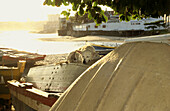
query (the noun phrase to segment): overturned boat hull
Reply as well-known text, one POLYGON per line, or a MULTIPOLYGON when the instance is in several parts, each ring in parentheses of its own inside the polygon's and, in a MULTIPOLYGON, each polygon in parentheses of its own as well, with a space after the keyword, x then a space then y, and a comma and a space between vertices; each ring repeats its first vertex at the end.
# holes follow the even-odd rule
POLYGON ((170 72, 170 47, 168 44, 147 42, 143 42, 126 43, 114 50, 94 64, 79 77, 68 89, 57 101, 52 107, 49 111, 168 111, 170 108, 170 72))
POLYGON ((8 86, 10 90, 10 92, 12 96, 12 103, 17 111, 21 111, 25 110, 34 111, 34 110, 41 111, 48 111, 50 108, 58 98, 62 92, 63 93, 66 90, 73 81, 89 67, 89 65, 86 65, 78 63, 58 63, 60 64, 41 66, 39 66, 31 68, 25 79, 26 81, 26 83, 21 83, 14 81, 8 81, 8 86), (31 87, 27 87, 27 82, 32 83, 32 85, 31 87))

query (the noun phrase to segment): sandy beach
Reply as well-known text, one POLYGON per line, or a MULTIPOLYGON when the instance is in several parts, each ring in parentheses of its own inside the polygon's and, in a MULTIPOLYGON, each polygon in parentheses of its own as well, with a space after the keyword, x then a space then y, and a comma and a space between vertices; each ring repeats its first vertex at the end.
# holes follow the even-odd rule
MULTIPOLYGON (((147 36, 143 37, 121 37, 105 36, 88 36, 80 37, 64 36, 60 36, 60 38, 55 38, 51 37, 47 38, 38 38, 38 40, 43 41, 50 41, 57 42, 62 41, 69 42, 73 41, 77 42, 82 41, 97 41, 101 42, 106 41, 120 43, 130 42, 137 41, 149 41, 158 42, 162 42, 170 44, 170 33, 166 34, 160 35, 147 36)), ((66 60, 68 53, 63 53, 65 54, 53 54, 47 55, 43 61, 40 61, 36 62, 36 65, 53 64, 66 60)))
MULTIPOLYGON (((124 41, 127 37, 120 37, 104 36, 93 36, 77 37, 67 36, 63 36, 59 38, 38 38, 38 40, 43 41, 49 41, 56 42, 63 41, 67 42, 76 41, 74 42, 78 41, 76 42, 81 41, 100 41, 98 42, 102 41, 100 42, 104 41, 111 42, 123 43, 124 41)), ((36 65, 42 65, 53 64, 63 61, 65 61, 67 57, 68 53, 63 53, 65 54, 53 54, 47 55, 43 61, 40 61, 36 62, 36 65)))
POLYGON ((64 54, 54 54, 46 55, 45 59, 40 61, 38 61, 34 64, 37 65, 42 65, 55 64, 59 62, 65 61, 67 59, 67 55, 69 54, 66 53, 64 54))
POLYGON ((46 41, 55 41, 53 42, 58 41, 103 41, 118 42, 125 42, 123 41, 129 37, 121 37, 107 36, 89 36, 79 37, 65 36, 60 36, 57 38, 49 38, 51 37, 47 38, 40 38, 37 40, 46 41))
POLYGON ((45 41, 51 41, 55 42, 64 41, 68 42, 73 41, 77 42, 80 41, 97 41, 101 42, 104 41, 109 42, 107 41, 111 42, 124 43, 128 41, 154 41, 163 42, 161 41, 168 43, 169 45, 170 37, 170 33, 166 33, 168 34, 153 35, 149 36, 135 37, 124 37, 108 36, 88 36, 80 37, 64 36, 60 36, 56 38, 53 37, 49 38, 51 37, 45 38, 38 38, 38 40, 45 41))

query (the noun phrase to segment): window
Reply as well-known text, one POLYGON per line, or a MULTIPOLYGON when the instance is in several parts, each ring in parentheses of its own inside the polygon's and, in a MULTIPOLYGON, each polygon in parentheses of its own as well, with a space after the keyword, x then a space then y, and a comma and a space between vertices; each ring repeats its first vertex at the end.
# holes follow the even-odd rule
POLYGON ((99 27, 95 25, 95 28, 97 28, 99 27))
POLYGON ((106 25, 101 26, 104 28, 106 28, 106 25))

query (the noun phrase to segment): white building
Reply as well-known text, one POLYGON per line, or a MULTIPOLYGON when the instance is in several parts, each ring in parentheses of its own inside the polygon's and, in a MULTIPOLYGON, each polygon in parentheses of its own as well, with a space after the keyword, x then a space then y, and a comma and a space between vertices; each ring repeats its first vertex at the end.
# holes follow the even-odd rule
MULTIPOLYGON (((120 22, 120 21, 115 19, 111 20, 110 20, 106 23, 102 23, 101 25, 97 26, 96 27, 96 23, 90 23, 78 25, 75 25, 73 28, 73 30, 78 31, 122 31, 141 30, 148 31, 146 30, 151 30, 153 29, 149 29, 145 28, 148 26, 144 24, 147 23, 149 23, 159 21, 163 19, 147 18, 149 19, 136 20, 132 20, 128 22, 124 21, 120 22)), ((160 30, 164 28, 162 27, 156 27, 158 28, 154 28, 160 30)))
POLYGON ((56 15, 48 15, 48 20, 46 24, 44 26, 44 31, 49 32, 56 32, 59 28, 59 21, 60 15, 58 14, 54 14, 56 15))

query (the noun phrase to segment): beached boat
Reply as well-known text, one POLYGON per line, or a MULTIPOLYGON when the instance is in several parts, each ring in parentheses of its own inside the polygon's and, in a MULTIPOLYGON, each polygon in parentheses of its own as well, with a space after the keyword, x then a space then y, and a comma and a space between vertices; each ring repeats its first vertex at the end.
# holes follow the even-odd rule
POLYGON ((94 47, 96 52, 100 55, 105 55, 112 51, 113 50, 119 46, 117 46, 113 47, 104 45, 100 45, 92 43, 88 43, 86 44, 90 45, 94 47))
POLYGON ((82 47, 78 52, 78 50, 71 52, 68 56, 68 57, 67 61, 64 61, 59 63, 41 66, 34 67, 30 69, 26 77, 25 78, 21 78, 21 81, 8 81, 8 85, 12 98, 12 103, 17 111, 28 111, 26 110, 32 111, 36 111, 34 110, 41 111, 48 111, 50 108, 59 97, 70 85, 74 80, 78 77, 93 63, 99 59, 96 52, 92 52, 95 50, 92 46, 82 47), (91 56, 95 54, 95 57, 91 56))
POLYGON ((11 103, 10 99, 11 101, 11 98, 8 87, 7 86, 5 83, 3 76, 0 76, 0 111, 4 111, 8 109, 9 109, 11 103))
POLYGON ((80 76, 78 78, 65 92, 56 102, 49 111, 169 111, 170 107, 170 67, 169 69, 170 63, 170 45, 163 43, 157 43, 147 42, 141 41, 143 42, 138 42, 126 43, 117 48, 104 57, 94 64, 80 76))
POLYGON ((32 53, 23 51, 19 51, 14 49, 6 48, 0 48, 0 65, 11 66, 17 66, 17 64, 19 61, 20 60, 25 60, 27 64, 33 64, 37 61, 43 60, 44 59, 46 55, 41 55, 36 53, 32 53))
POLYGON ((20 61, 19 60, 18 65, 17 67, 10 67, 4 66, 0 66, 0 75, 4 77, 5 82, 9 80, 16 79, 14 80, 19 80, 21 76, 21 75, 24 71, 26 62, 24 61, 20 61))
POLYGON ((9 89, 12 96, 12 104, 14 105, 15 109, 19 111, 24 110, 28 110, 32 111, 36 110, 41 111, 48 111, 50 108, 58 98, 61 92, 62 94, 72 82, 85 70, 90 66, 78 63, 60 63, 62 64, 53 65, 39 66, 31 68, 29 72, 26 77, 24 82, 27 82, 25 83, 20 83, 17 81, 9 81, 8 84, 9 89), (27 87, 28 85, 26 84, 31 83, 32 85, 31 87, 27 87))
POLYGON ((19 61, 18 66, 19 67, 14 67, 0 66, 0 100, 2 104, 0 105, 0 109, 3 108, 1 109, 5 110, 9 109, 11 102, 11 98, 8 87, 7 86, 7 81, 12 80, 12 79, 19 80, 24 71, 25 67, 25 61, 19 61))
POLYGON ((48 111, 52 105, 53 105, 60 95, 60 93, 49 93, 38 89, 33 87, 32 84, 26 83, 20 83, 16 81, 8 81, 8 87, 9 87, 12 99, 12 103, 16 111, 48 111))

